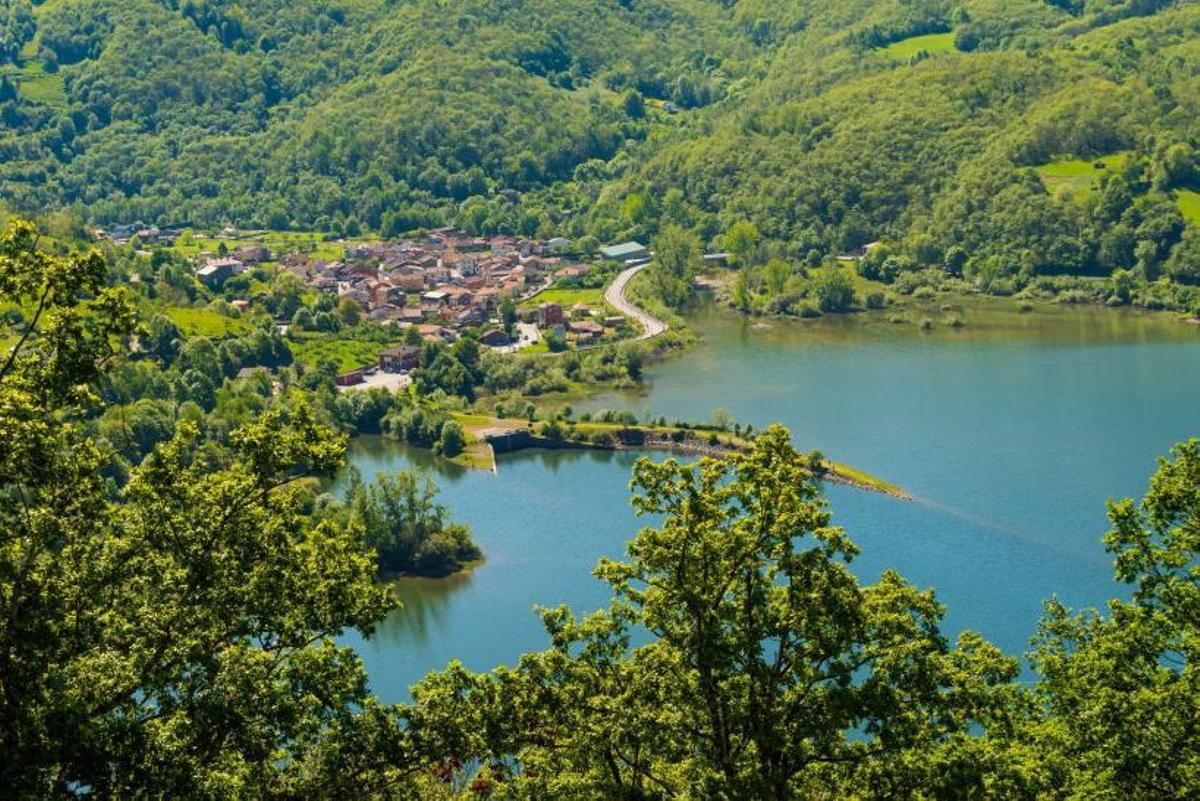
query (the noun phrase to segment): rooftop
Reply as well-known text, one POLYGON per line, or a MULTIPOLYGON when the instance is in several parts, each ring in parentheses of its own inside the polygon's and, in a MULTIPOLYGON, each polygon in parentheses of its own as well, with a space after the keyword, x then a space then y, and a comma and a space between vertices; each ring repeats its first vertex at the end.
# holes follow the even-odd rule
POLYGON ((635 241, 630 241, 623 243, 609 246, 601 248, 601 255, 609 259, 618 259, 635 255, 642 253, 646 250, 645 246, 635 241))

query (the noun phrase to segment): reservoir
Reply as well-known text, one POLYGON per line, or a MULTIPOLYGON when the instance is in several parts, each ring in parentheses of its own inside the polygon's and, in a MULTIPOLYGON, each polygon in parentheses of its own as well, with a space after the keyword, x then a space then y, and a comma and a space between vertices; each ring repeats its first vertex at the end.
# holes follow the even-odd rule
MULTIPOLYGON (((918 586, 934 588, 947 607, 946 634, 973 628, 1011 654, 1025 653, 1045 600, 1056 595, 1071 606, 1097 606, 1125 591, 1112 580, 1111 560, 1102 547, 1106 499, 1142 495, 1157 460, 1176 441, 1200 434, 1200 327, 1121 309, 1043 307, 1025 315, 1006 299, 964 313, 965 327, 895 325, 882 315, 827 318, 816 321, 752 321, 703 305, 689 320, 704 343, 649 370, 644 387, 575 403, 575 410, 617 408, 681 419, 708 420, 719 407, 757 428, 778 420, 789 427, 797 444, 898 484, 917 497, 912 503, 837 486, 826 488, 835 519, 863 550, 852 566, 865 582, 892 566, 918 586)), ((547 645, 533 606, 567 604, 580 613, 605 606, 609 592, 590 573, 600 556, 619 557, 640 524, 629 506, 628 480, 635 453, 527 452, 501 459, 498 474, 455 470, 427 454, 390 441, 366 437, 353 443, 350 457, 368 481, 377 473, 412 468, 433 471, 455 519, 470 524, 487 562, 469 574, 442 581, 410 580, 398 584, 406 609, 392 615, 369 641, 347 635, 364 659, 374 688, 385 701, 404 701, 410 684, 453 659, 481 671, 547 645)))

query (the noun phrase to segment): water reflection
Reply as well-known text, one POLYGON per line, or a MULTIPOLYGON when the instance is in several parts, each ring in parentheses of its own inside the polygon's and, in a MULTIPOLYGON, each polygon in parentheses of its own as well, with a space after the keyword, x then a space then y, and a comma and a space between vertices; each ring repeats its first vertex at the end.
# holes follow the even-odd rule
POLYGON ((497 472, 502 473, 506 467, 510 468, 518 466, 537 465, 556 475, 566 468, 570 470, 581 464, 608 465, 623 461, 631 465, 636 455, 614 451, 583 449, 546 450, 542 449, 531 449, 501 456, 497 463, 497 472))
POLYGON ((446 629, 453 619, 452 601, 455 595, 467 589, 473 579, 474 569, 448 577, 439 579, 415 577, 403 578, 392 582, 392 591, 402 605, 401 609, 388 616, 377 628, 374 637, 382 643, 401 646, 426 645, 430 636, 446 629))
MULTIPOLYGON (((379 474, 416 470, 436 478, 439 486, 460 481, 470 473, 469 469, 439 457, 430 450, 411 446, 397 440, 381 436, 361 436, 354 439, 351 446, 351 463, 360 469, 365 481, 369 483, 379 474)), ((335 492, 345 490, 345 475, 343 474, 332 485, 335 492)))

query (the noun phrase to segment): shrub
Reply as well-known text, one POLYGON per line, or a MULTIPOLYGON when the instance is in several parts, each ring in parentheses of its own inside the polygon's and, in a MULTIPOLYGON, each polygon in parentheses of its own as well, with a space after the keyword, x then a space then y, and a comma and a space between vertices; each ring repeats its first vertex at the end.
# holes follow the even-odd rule
POLYGON ((1085 292, 1077 289, 1072 289, 1061 292, 1056 298, 1057 303, 1069 304, 1088 303, 1093 299, 1085 292))
POLYGON ((465 444, 462 430, 460 424, 453 420, 448 420, 443 424, 438 444, 438 449, 445 457, 454 457, 462 452, 465 444))
POLYGON ((848 272, 840 269, 827 272, 818 278, 813 287, 813 291, 818 301, 818 306, 822 312, 842 312, 847 311, 854 305, 854 285, 853 280, 848 272))
POLYGON ((872 291, 866 295, 865 301, 868 309, 881 309, 885 307, 886 303, 886 294, 880 291, 872 291))
POLYGON ((567 346, 567 342, 564 334, 561 329, 556 327, 545 335, 545 340, 549 351, 557 353, 566 350, 567 346))
POLYGON ((564 432, 560 424, 555 420, 548 420, 540 424, 538 428, 538 434, 543 437, 550 440, 557 441, 563 440, 564 432))
POLYGON ((929 269, 913 272, 907 272, 900 275, 894 283, 894 290, 903 295, 911 295, 923 286, 935 289, 941 286, 942 282, 946 280, 946 276, 944 272, 934 269, 929 269))

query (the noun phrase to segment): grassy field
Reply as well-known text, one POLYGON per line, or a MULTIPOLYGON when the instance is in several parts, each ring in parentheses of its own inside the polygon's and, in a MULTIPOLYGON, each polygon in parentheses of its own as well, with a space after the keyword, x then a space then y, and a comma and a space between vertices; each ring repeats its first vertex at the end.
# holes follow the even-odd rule
POLYGON ((243 334, 251 330, 251 325, 244 320, 225 316, 214 311, 205 308, 171 307, 164 312, 187 336, 223 337, 243 334))
POLYGON ((604 306, 604 289, 551 288, 541 293, 534 298, 520 305, 528 307, 535 307, 541 303, 547 302, 558 303, 566 309, 578 303, 584 303, 595 308, 600 308, 604 306))
POLYGON ((1200 193, 1190 190, 1179 190, 1175 193, 1177 204, 1186 221, 1192 225, 1200 227, 1200 193))
POLYGON ((371 365, 377 362, 379 354, 394 344, 342 339, 331 339, 319 336, 310 336, 297 341, 289 341, 288 344, 295 359, 307 365, 314 366, 327 359, 335 362, 339 373, 371 365))
POLYGON ((1117 153, 1094 160, 1060 160, 1034 168, 1050 193, 1060 198, 1070 194, 1077 201, 1084 202, 1098 182, 1100 177, 1108 171, 1120 169, 1127 157, 1127 153, 1117 153), (1105 165, 1098 168, 1097 164, 1105 165))
POLYGON ((66 108, 68 101, 62 73, 47 73, 41 61, 28 61, 21 68, 11 67, 0 70, 0 73, 7 75, 17 83, 20 96, 29 101, 41 103, 57 108, 66 108))
POLYGON ((932 54, 951 52, 956 52, 955 37, 954 33, 943 33, 939 34, 931 34, 914 37, 893 43, 879 51, 885 56, 900 60, 906 60, 923 51, 932 54))
POLYGON ((499 429, 514 430, 527 427, 527 422, 509 419, 502 420, 485 415, 457 412, 450 415, 462 427, 464 435, 464 451, 451 460, 458 464, 471 469, 495 470, 495 459, 491 448, 481 434, 482 431, 499 429))
POLYGON ((260 244, 266 246, 275 258, 291 252, 306 252, 317 258, 330 261, 342 258, 346 242, 334 241, 325 241, 323 234, 315 232, 273 231, 240 231, 228 237, 219 236, 204 232, 187 230, 177 240, 173 250, 187 257, 217 253, 221 243, 231 252, 243 246, 260 244))

